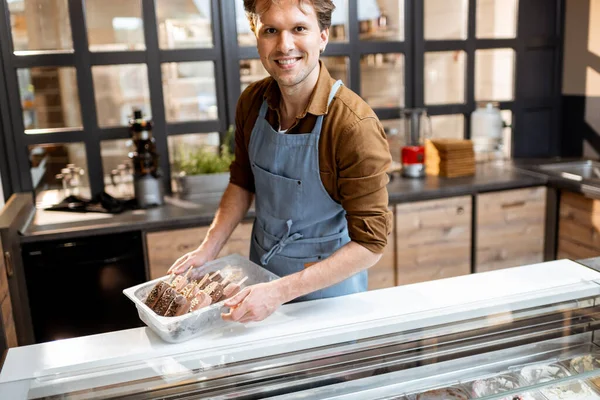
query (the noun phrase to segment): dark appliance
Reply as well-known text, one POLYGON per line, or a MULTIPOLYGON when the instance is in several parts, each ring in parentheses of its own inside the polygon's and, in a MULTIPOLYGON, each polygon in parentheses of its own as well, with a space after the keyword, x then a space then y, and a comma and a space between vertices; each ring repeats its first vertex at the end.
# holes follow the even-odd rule
POLYGON ((27 290, 34 333, 36 343, 60 339, 107 332, 143 326, 138 316, 134 305, 123 295, 122 290, 145 281, 145 268, 141 232, 117 234, 24 244, 22 250, 27 290))
POLYGON ((135 197, 140 208, 147 208, 164 204, 163 191, 159 166, 159 156, 156 150, 155 140, 152 135, 152 130, 153 126, 152 121, 144 119, 141 110, 135 109, 133 113, 133 117, 129 122, 129 128, 131 137, 135 148, 129 155, 132 161, 134 172, 134 187, 135 197))

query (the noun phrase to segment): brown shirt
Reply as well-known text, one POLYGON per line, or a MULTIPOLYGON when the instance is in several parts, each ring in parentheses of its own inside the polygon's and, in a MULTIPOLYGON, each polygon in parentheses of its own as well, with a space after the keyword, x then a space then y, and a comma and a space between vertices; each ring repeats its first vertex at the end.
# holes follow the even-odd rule
MULTIPOLYGON (((373 110, 356 94, 344 86, 339 88, 328 109, 327 100, 334 81, 324 65, 320 62, 320 73, 317 84, 303 113, 297 116, 294 124, 288 129, 287 134, 311 132, 319 115, 325 115, 319 145, 319 166, 322 182, 329 195, 345 209, 350 238, 375 253, 382 253, 392 228, 392 215, 388 208, 388 194, 386 186, 389 180, 386 172, 392 162, 384 130, 373 110)), ((248 150, 251 133, 257 118, 262 101, 266 98, 269 108, 266 118, 274 129, 279 129, 279 106, 281 94, 277 83, 270 77, 250 85, 239 98, 236 111, 235 159, 230 168, 231 182, 251 192, 255 193, 254 178, 249 161, 248 150)))

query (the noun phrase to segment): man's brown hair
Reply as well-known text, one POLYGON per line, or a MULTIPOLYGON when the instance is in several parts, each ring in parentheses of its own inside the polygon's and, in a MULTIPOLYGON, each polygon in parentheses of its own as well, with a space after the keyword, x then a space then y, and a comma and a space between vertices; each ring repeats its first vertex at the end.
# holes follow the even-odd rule
MULTIPOLYGON (((315 9, 320 29, 323 30, 329 28, 331 25, 331 17, 335 7, 332 0, 297 0, 299 3, 301 8, 304 3, 311 3, 314 9, 315 9)), ((244 8, 250 24, 251 30, 256 33, 256 25, 259 15, 256 9, 257 7, 257 3, 262 0, 244 0, 244 8)), ((271 4, 277 3, 282 0, 270 0, 271 4)))

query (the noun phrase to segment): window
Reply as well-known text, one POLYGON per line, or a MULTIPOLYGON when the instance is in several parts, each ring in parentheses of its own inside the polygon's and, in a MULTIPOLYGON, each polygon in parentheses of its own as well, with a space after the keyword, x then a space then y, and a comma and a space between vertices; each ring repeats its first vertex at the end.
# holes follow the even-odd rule
MULTIPOLYGON (((237 98, 250 83, 268 76, 257 54, 256 41, 243 9, 243 0, 87 0, 83 2, 63 0, 0 0, 0 10, 6 29, 0 31, 0 47, 3 57, 2 71, 6 82, 9 114, 17 165, 23 170, 9 187, 19 190, 59 190, 58 171, 41 179, 32 159, 50 160, 58 165, 75 164, 85 172, 81 179, 93 194, 106 189, 119 196, 128 193, 126 186, 116 184, 128 162, 128 121, 134 107, 141 109, 146 118, 152 118, 165 186, 177 173, 178 150, 208 145, 218 149, 229 126, 234 123, 237 98)), ((469 138, 470 116, 478 101, 497 101, 506 124, 503 152, 523 151, 524 138, 543 116, 555 115, 554 71, 558 70, 557 9, 558 1, 528 2, 509 0, 334 0, 336 9, 332 17, 329 44, 321 59, 331 75, 359 94, 377 113, 387 131, 399 133, 391 140, 396 145, 402 142, 401 108, 427 108, 435 137, 469 138), (542 69, 534 78, 523 81, 518 74, 532 65, 542 69)))
POLYGON ((68 11, 68 0, 13 0, 8 2, 8 8, 10 15, 10 24, 12 36, 13 49, 16 55, 23 55, 33 52, 41 51, 48 52, 73 52, 73 45, 70 21, 68 11))

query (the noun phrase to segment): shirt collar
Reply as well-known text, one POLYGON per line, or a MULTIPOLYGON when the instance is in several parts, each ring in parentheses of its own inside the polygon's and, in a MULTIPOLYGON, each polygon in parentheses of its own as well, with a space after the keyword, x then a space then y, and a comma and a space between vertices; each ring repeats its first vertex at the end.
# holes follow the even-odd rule
MULTIPOLYGON (((334 83, 327 69, 321 60, 319 60, 320 70, 318 80, 305 109, 297 118, 300 119, 305 117, 307 113, 317 116, 320 115, 326 115, 328 111, 328 100, 329 94, 334 83)), ((268 85, 264 95, 264 97, 270 109, 278 111, 281 98, 281 93, 278 84, 273 78, 268 85)))

